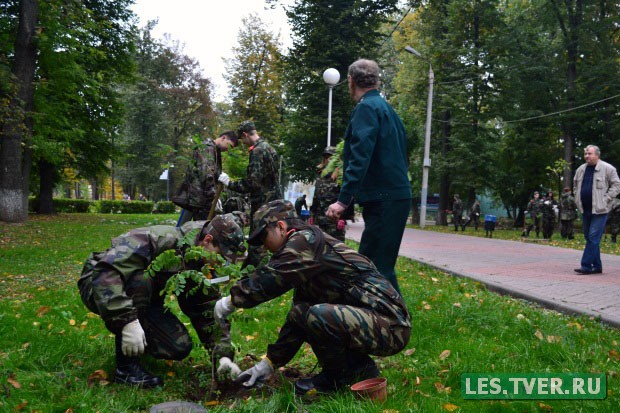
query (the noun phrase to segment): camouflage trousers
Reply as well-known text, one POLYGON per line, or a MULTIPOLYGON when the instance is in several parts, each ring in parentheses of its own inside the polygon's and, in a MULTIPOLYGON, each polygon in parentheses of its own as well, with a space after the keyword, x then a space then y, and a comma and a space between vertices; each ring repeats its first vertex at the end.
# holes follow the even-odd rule
POLYGON ((287 317, 287 322, 295 326, 295 331, 302 335, 301 339, 310 344, 322 368, 326 370, 340 371, 346 367, 347 353, 367 354, 381 356, 388 356, 400 352, 408 343, 410 336, 410 327, 396 325, 396 321, 390 317, 362 308, 347 305, 298 303, 292 307, 287 317))
POLYGON ((538 215, 534 217, 530 216, 526 221, 526 231, 528 236, 530 232, 533 228, 534 229, 538 236, 538 234, 540 230, 540 223, 541 219, 538 215))
POLYGON ((553 217, 548 218, 544 217, 543 216, 542 223, 543 239, 551 239, 552 236, 554 231, 555 221, 553 217))
POLYGON ((337 226, 337 222, 335 222, 331 219, 323 215, 316 215, 315 218, 314 224, 318 226, 326 233, 339 240, 344 242, 345 240, 346 229, 338 230, 337 226))
MULTIPOLYGON (((125 292, 131 298, 138 313, 138 318, 145 332, 147 343, 146 351, 154 357, 164 359, 179 360, 185 358, 190 352, 192 348, 192 341, 187 329, 179 319, 164 307, 164 297, 159 295, 169 277, 163 274, 154 277, 146 277, 140 272, 132 276, 125 285, 125 292)), ((230 338, 230 324, 218 325, 215 321, 213 313, 215 302, 221 297, 218 290, 214 289, 205 294, 201 290, 192 295, 183 294, 178 297, 178 303, 183 313, 188 316, 200 340, 206 349, 211 351, 213 357, 217 358, 225 356, 232 359, 234 355, 230 338)), ((93 272, 87 271, 78 284, 82 300, 88 309, 99 315, 93 296, 91 280, 89 276, 93 272)), ((87 262, 99 259, 102 255, 94 253, 88 257, 87 262)), ((195 285, 192 280, 186 286, 187 292, 195 285)), ((120 338, 120 331, 114 331, 106 324, 108 328, 120 338)))
POLYGON ((561 236, 563 238, 569 239, 573 239, 574 237, 574 231, 573 220, 560 220, 560 224, 561 236))
MULTIPOLYGON (((167 277, 144 278, 143 276, 134 276, 128 284, 126 290, 132 297, 137 308, 140 322, 144 329, 147 341, 147 352, 156 358, 179 360, 185 358, 191 350, 192 344, 188 331, 180 320, 164 307, 164 297, 160 295, 160 291, 164 288, 167 277), (143 301, 147 294, 151 299, 143 301)), ((230 324, 218 325, 215 320, 213 311, 216 302, 221 296, 218 290, 214 288, 207 291, 199 290, 192 295, 186 293, 197 285, 191 280, 186 283, 185 292, 177 297, 178 304, 182 312, 188 316, 201 342, 207 350, 211 352, 214 359, 222 357, 234 358, 230 337, 230 324)))

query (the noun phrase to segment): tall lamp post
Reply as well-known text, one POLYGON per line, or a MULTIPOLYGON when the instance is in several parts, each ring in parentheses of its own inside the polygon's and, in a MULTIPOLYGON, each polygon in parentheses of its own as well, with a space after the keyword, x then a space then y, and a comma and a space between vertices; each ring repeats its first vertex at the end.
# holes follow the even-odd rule
POLYGON ((432 105, 433 93, 434 75, 430 61, 413 48, 407 45, 404 50, 428 62, 429 64, 429 89, 427 103, 427 113, 425 137, 424 149, 423 172, 421 195, 420 227, 424 229, 426 222, 427 199, 428 189, 428 179, 429 169, 431 165, 430 154, 431 123, 432 115, 432 105))
POLYGON ((338 83, 340 79, 340 75, 338 71, 334 68, 329 68, 324 71, 323 75, 323 79, 325 83, 329 86, 329 92, 328 115, 328 123, 327 142, 327 146, 331 146, 331 123, 332 101, 332 93, 333 89, 338 83))

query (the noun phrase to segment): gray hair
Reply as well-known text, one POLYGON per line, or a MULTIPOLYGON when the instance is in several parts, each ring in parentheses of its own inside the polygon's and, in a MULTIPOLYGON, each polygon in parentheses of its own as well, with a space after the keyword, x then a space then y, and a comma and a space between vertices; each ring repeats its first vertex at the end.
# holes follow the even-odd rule
POLYGON ((586 151, 591 148, 593 148, 595 150, 595 154, 598 156, 600 156, 600 148, 598 146, 594 145, 589 145, 583 150, 586 151))
POLYGON ((379 86, 380 80, 380 69, 377 63, 374 61, 366 59, 359 59, 350 65, 348 69, 348 73, 355 85, 361 88, 374 88, 379 86))

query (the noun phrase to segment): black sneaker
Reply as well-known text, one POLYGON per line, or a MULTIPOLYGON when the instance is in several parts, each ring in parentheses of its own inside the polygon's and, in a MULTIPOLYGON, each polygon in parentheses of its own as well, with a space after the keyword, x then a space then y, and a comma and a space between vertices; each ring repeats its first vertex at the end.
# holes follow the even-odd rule
POLYGON ((305 378, 297 380, 295 384, 295 394, 302 395, 313 389, 320 393, 331 393, 362 380, 378 377, 380 373, 378 368, 372 358, 365 354, 349 354, 347 358, 347 368, 339 374, 329 374, 324 371, 310 378, 305 378))
POLYGON ((140 364, 136 362, 121 367, 117 367, 115 374, 114 382, 117 383, 146 388, 150 388, 163 385, 163 380, 159 377, 151 374, 144 370, 140 364))
POLYGON ((336 380, 328 375, 324 371, 312 377, 300 379, 295 382, 295 393, 298 395, 303 395, 311 390, 316 389, 317 392, 324 393, 330 393, 335 392, 339 388, 336 380))

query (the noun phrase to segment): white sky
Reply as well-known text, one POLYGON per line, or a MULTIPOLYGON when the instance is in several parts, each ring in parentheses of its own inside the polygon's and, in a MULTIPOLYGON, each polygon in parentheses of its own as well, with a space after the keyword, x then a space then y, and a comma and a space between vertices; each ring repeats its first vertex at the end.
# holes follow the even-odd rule
POLYGON ((164 34, 169 34, 172 40, 176 40, 185 45, 183 53, 198 60, 204 73, 214 84, 214 100, 223 101, 228 93, 227 85, 222 76, 225 70, 224 58, 232 58, 232 48, 236 46, 242 18, 252 13, 256 13, 266 25, 268 30, 276 34, 280 32, 280 41, 284 47, 290 47, 290 32, 285 14, 280 5, 276 10, 266 9, 264 0, 136 0, 132 9, 140 19, 140 27, 144 26, 148 20, 160 20, 153 33, 154 37, 163 39, 164 34))

